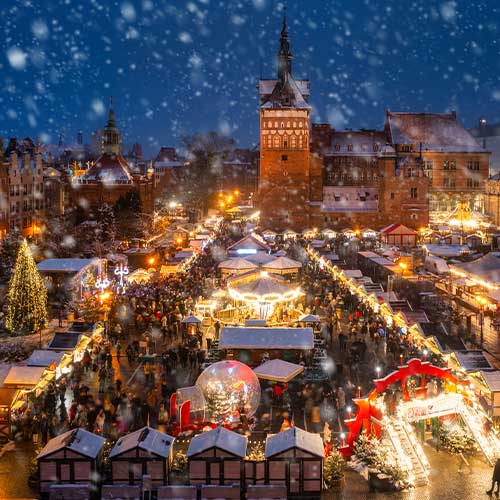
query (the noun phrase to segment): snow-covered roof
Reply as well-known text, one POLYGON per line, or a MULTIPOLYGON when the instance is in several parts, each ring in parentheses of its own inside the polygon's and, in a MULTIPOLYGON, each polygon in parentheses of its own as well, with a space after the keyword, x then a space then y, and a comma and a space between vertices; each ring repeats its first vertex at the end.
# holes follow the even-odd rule
POLYGON ((222 262, 217 266, 221 269, 234 270, 248 270, 257 269, 257 265, 244 258, 234 258, 222 262))
POLYGON ((222 427, 219 427, 210 431, 199 434, 192 438, 186 456, 191 457, 212 448, 217 448, 242 458, 246 456, 247 442, 247 438, 244 436, 235 432, 228 430, 222 427))
POLYGON ((319 457, 324 457, 324 451, 323 442, 320 435, 315 433, 310 433, 297 427, 292 427, 292 428, 274 435, 269 435, 266 440, 265 453, 266 458, 269 458, 293 448, 297 448, 303 451, 310 453, 319 457))
POLYGON ((110 459, 133 449, 138 448, 149 453, 165 458, 169 457, 171 447, 174 441, 174 437, 173 437, 147 426, 134 432, 127 434, 119 439, 113 448, 110 454, 110 459))
POLYGON ((265 362, 261 365, 254 369, 254 373, 260 378, 273 381, 286 383, 288 382, 304 371, 304 366, 292 363, 279 359, 273 359, 265 362))
POLYGON ((104 438, 80 428, 77 428, 57 436, 49 441, 42 450, 37 457, 37 459, 44 458, 62 449, 67 449, 92 459, 95 459, 101 450, 105 442, 104 438))
MULTIPOLYGON (((393 148, 387 144, 387 138, 384 131, 368 130, 363 130, 357 131, 348 130, 344 131, 332 131, 330 147, 322 150, 322 154, 326 156, 332 156, 339 155, 346 156, 353 155, 376 156, 382 153, 394 152, 393 148)), ((328 163, 328 159, 325 159, 326 163, 328 163)))
POLYGON ((30 387, 36 386, 40 380, 46 369, 45 367, 33 366, 12 366, 10 369, 6 377, 3 382, 3 386, 30 387))
POLYGON ((486 383, 491 392, 500 392, 500 370, 489 371, 481 370, 480 372, 486 383))
POLYGON ((54 362, 58 365, 65 353, 61 352, 57 352, 50 350, 34 350, 30 356, 27 361, 27 366, 48 367, 54 362))
POLYGON ((81 271, 86 267, 93 264, 98 265, 99 259, 68 258, 54 258, 52 259, 47 259, 38 263, 37 266, 38 270, 42 272, 58 272, 77 273, 81 271))
POLYGON ((402 224, 396 223, 394 223, 380 230, 380 233, 383 235, 391 234, 406 235, 418 235, 417 231, 414 230, 402 224))
POLYGON ((253 234, 250 234, 228 247, 228 251, 249 250, 265 251, 269 251, 270 247, 262 240, 253 234))
POLYGON ((354 278, 354 279, 363 277, 362 271, 358 269, 344 269, 343 272, 346 278, 349 279, 354 278))
POLYGON ((263 252, 258 252, 258 253, 251 255, 249 255, 245 256, 245 260, 246 260, 253 263, 258 265, 267 264, 274 261, 276 258, 276 256, 263 252))
POLYGON ((263 268, 271 271, 274 270, 284 270, 299 269, 302 267, 302 263, 298 261, 291 259, 287 257, 279 257, 268 263, 263 265, 263 268))
POLYGON ((393 112, 388 111, 386 121, 390 137, 390 142, 394 144, 414 144, 418 149, 422 143, 422 150, 427 150, 447 152, 485 152, 472 135, 457 119, 455 113, 445 114, 393 112))
POLYGON ((461 351, 454 351, 453 353, 456 357, 461 367, 465 372, 483 370, 492 370, 493 368, 488 360, 485 356, 483 351, 479 350, 463 350, 461 351))
POLYGON ((470 253, 470 248, 466 245, 450 245, 430 244, 426 244, 425 247, 429 253, 435 256, 446 257, 457 257, 461 256, 466 253, 470 253))
POLYGON ((313 332, 312 328, 282 328, 260 327, 223 327, 221 331, 219 344, 221 349, 296 349, 305 350, 313 348, 313 332))
POLYGON ((104 184, 127 184, 132 183, 133 179, 130 171, 130 167, 124 158, 120 155, 116 155, 107 153, 103 153, 90 168, 86 171, 84 175, 73 178, 73 182, 78 183, 84 183, 90 181, 101 182, 104 184))
POLYGON ((500 252, 490 252, 485 255, 473 261, 459 264, 454 264, 450 266, 452 270, 457 270, 465 273, 470 277, 474 277, 492 284, 500 285, 500 252))

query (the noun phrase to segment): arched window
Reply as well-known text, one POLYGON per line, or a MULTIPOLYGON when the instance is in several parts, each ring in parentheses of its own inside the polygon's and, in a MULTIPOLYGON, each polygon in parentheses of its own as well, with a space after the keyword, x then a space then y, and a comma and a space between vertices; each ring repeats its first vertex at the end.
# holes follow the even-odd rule
POLYGON ((275 135, 273 141, 273 147, 279 149, 281 145, 280 141, 280 137, 277 135, 275 135))
POLYGON ((297 127, 297 123, 295 122, 293 122, 293 128, 296 128, 297 127))
POLYGON ((290 128, 291 126, 291 122, 288 121, 287 124, 287 128, 290 128))
POLYGON ((292 135, 290 138, 290 147, 292 148, 296 148, 297 146, 297 139, 295 135, 292 135))
POLYGON ((282 129, 286 127, 285 126, 284 122, 281 122, 281 127, 282 129))
POLYGON ((302 128, 303 126, 303 125, 302 121, 299 121, 299 128, 302 128))
POLYGON ((268 128, 272 128, 272 121, 269 121, 268 124, 268 128))

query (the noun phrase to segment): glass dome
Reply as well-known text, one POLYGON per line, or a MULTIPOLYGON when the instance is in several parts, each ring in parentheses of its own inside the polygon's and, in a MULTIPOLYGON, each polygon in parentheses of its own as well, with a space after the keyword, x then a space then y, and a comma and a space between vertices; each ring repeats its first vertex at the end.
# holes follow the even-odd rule
POLYGON ((199 386, 204 395, 206 402, 206 409, 208 414, 214 422, 220 423, 227 422, 237 419, 243 414, 249 417, 254 415, 260 403, 261 393, 260 384, 258 378, 250 367, 236 360, 225 360, 213 364, 203 371, 196 381, 196 385, 199 386))

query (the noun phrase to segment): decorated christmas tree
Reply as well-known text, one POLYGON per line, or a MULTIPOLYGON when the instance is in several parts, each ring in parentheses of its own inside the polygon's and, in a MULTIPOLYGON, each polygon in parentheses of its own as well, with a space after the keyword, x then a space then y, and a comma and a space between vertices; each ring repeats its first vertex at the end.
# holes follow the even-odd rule
POLYGON ((345 461, 341 453, 334 447, 324 461, 323 472, 325 484, 328 489, 334 486, 335 482, 340 481, 344 477, 345 471, 345 461))
POLYGON ((6 328, 13 334, 25 334, 35 332, 45 327, 47 320, 47 292, 41 276, 38 271, 26 240, 24 238, 18 252, 14 272, 9 283, 8 300, 8 306, 6 318, 6 328))

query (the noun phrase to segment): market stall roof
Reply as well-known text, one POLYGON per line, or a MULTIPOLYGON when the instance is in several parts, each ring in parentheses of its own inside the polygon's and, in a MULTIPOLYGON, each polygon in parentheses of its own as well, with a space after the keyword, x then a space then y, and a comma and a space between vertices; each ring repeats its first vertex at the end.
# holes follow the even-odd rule
POLYGON ((352 278, 354 279, 363 277, 362 271, 358 269, 353 269, 355 270, 349 269, 344 269, 343 272, 347 280, 352 278))
POLYGON ((314 344, 313 330, 309 327, 305 328, 283 328, 261 327, 223 327, 221 331, 219 345, 221 349, 298 349, 303 350, 312 349, 314 344))
POLYGON ((227 250, 233 252, 253 250, 258 251, 269 251, 270 247, 262 240, 253 234, 249 234, 237 242, 230 246, 229 246, 227 250))
POLYGON ((264 264, 263 268, 268 270, 271 272, 276 271, 293 270, 297 270, 302 267, 302 263, 298 261, 291 259, 287 257, 278 257, 271 262, 264 264))
POLYGON ((480 370, 480 373, 487 385, 491 392, 500 392, 500 371, 498 370, 488 371, 484 370, 480 370))
POLYGON ((276 256, 263 252, 259 252, 257 253, 252 255, 248 255, 244 258, 248 261, 253 263, 257 265, 261 265, 270 263, 276 260, 276 256))
POLYGON ((500 252, 490 252, 485 255, 473 261, 464 263, 450 265, 451 270, 462 272, 470 276, 494 285, 500 285, 500 252))
POLYGON ((429 254, 440 257, 459 257, 467 253, 470 253, 470 248, 466 245, 450 245, 430 244, 426 244, 425 247, 429 253, 429 254))
POLYGON ((0 407, 10 407, 16 398, 19 393, 19 389, 13 388, 0 387, 0 407))
POLYGON ((30 356, 27 361, 27 366, 48 367, 54 362, 58 365, 65 353, 61 352, 58 352, 50 350, 34 350, 30 356))
POLYGON ((221 269, 238 271, 247 270, 257 269, 257 265, 244 258, 232 258, 234 259, 229 259, 220 263, 219 263, 218 267, 221 269))
POLYGON ((455 351, 453 352, 463 370, 467 372, 471 371, 486 370, 493 370, 493 368, 485 356, 483 351, 479 350, 466 350, 462 351, 455 351))
POLYGON ((53 337, 51 341, 48 346, 48 349, 55 350, 73 350, 78 344, 83 333, 77 332, 55 332, 53 337))
POLYGON ((110 458, 112 458, 134 449, 138 448, 148 453, 156 455, 161 457, 168 458, 174 441, 173 437, 147 426, 134 432, 125 435, 117 441, 110 454, 110 458))
POLYGON ((47 259, 37 264, 37 267, 40 272, 51 273, 49 272, 58 273, 77 273, 91 265, 98 265, 99 261, 97 258, 91 259, 69 258, 55 258, 53 259, 47 259))
POLYGON ((3 386, 28 387, 33 387, 37 385, 46 369, 45 367, 23 366, 12 366, 10 369, 6 377, 3 382, 3 386))
POLYGON ((321 321, 319 317, 315 315, 311 314, 306 314, 302 316, 295 322, 302 323, 320 323, 321 321))
POLYGON ((394 223, 380 230, 380 233, 383 235, 393 234, 404 235, 418 235, 418 232, 402 224, 396 223, 394 223))
MULTIPOLYGON (((500 289, 496 289, 498 290, 492 290, 487 293, 486 292, 486 296, 496 302, 500 302, 500 289)), ((453 282, 456 283, 456 281, 453 282)))
POLYGON ((212 448, 217 448, 242 458, 246 456, 247 444, 247 437, 222 427, 219 427, 210 431, 199 434, 193 437, 188 448, 187 455, 189 457, 196 455, 212 448))
POLYGON ((279 359, 273 359, 265 362, 254 370, 254 372, 259 378, 284 383, 288 382, 304 371, 304 366, 292 363, 279 359))
POLYGON ((190 315, 182 319, 181 323, 192 324, 198 324, 202 322, 199 318, 193 315, 190 315))
POLYGON ((104 438, 80 428, 77 428, 56 436, 47 443, 37 457, 39 459, 49 456, 63 449, 67 449, 92 459, 95 459, 100 452, 105 442, 104 438))
POLYGON ((292 428, 274 435, 268 435, 265 447, 265 455, 266 459, 282 453, 293 448, 297 448, 320 457, 324 457, 324 449, 323 442, 320 435, 315 433, 310 433, 298 427, 292 427, 292 428))

